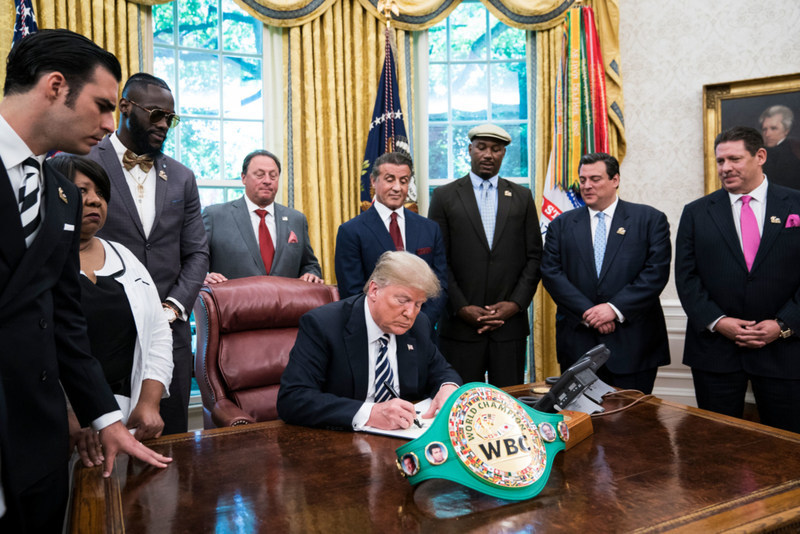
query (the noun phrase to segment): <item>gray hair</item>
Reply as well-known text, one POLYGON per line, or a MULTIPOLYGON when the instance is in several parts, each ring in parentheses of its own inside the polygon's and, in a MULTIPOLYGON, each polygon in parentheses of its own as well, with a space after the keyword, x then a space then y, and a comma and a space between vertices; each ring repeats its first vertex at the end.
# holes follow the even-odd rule
POLYGON ((789 107, 782 105, 773 105, 765 110, 761 115, 759 119, 759 124, 763 124, 764 119, 779 115, 783 116, 781 122, 784 128, 787 133, 791 130, 795 116, 789 107))
POLYGON ((369 279, 364 287, 364 293, 368 292, 370 282, 374 281, 379 288, 394 285, 416 289, 424 291, 428 299, 437 298, 441 292, 441 286, 437 277, 426 262, 414 254, 403 251, 387 251, 381 255, 369 279))

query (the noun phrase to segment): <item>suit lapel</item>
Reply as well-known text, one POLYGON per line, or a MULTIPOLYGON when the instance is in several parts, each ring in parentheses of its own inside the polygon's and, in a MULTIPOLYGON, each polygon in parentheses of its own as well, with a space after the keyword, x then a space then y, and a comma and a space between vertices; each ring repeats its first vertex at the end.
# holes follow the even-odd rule
POLYGON ((458 195, 473 226, 481 241, 488 251, 490 250, 476 198, 469 175, 459 180, 459 186, 457 190, 458 195))
POLYGON ((108 172, 112 188, 111 202, 113 206, 109 206, 110 209, 120 209, 124 206, 141 236, 146 239, 141 219, 137 210, 123 171, 122 166, 111 142, 110 136, 106 136, 98 146, 101 159, 103 160, 104 167, 108 172))
MULTIPOLYGON (((64 230, 65 218, 63 203, 60 199, 58 192, 59 186, 48 163, 44 162, 43 169, 45 187, 43 199, 45 203, 45 217, 36 237, 21 259, 0 299, 0 308, 4 307, 22 288, 27 286, 31 279, 36 276, 59 242, 61 234, 64 230)), ((80 230, 76 227, 74 233, 80 230)))
MULTIPOLYGON (((6 262, 12 273, 26 251, 19 209, 17 194, 13 189, 2 159, 0 159, 0 227, 2 231, 0 235, 0 253, 6 262)), ((5 289, 0 285, 0 294, 5 289)), ((2 284, 8 280, 0 282, 2 284)))
POLYGON ((283 219, 286 215, 285 208, 281 205, 274 203, 274 213, 276 229, 276 241, 275 254, 273 262, 273 269, 278 265, 285 249, 288 243, 289 235, 289 227, 288 220, 284 221, 283 219))
POLYGON ((593 252, 594 250, 591 235, 591 222, 589 216, 588 208, 585 206, 577 209, 581 210, 577 215, 573 221, 573 236, 579 251, 588 271, 593 274, 595 279, 597 279, 597 275, 593 252))
POLYGON ((249 212, 244 197, 242 197, 231 203, 230 208, 232 211, 232 215, 242 236, 244 242, 262 273, 266 274, 266 270, 260 253, 260 249, 254 233, 249 212))
POLYGON ((375 236, 384 250, 392 251, 396 250, 394 242, 374 206, 371 206, 364 214, 364 222, 369 229, 375 236))
POLYGON ((716 193, 711 195, 708 211, 717 226, 724 240, 729 247, 733 255, 742 268, 746 271, 747 269, 741 245, 734 224, 729 195, 723 188, 716 193))
POLYGON ((407 398, 417 394, 419 390, 418 378, 419 376, 417 359, 416 340, 406 334, 398 336, 395 336, 397 348, 396 346, 397 366, 399 375, 398 379, 400 386, 400 395, 407 398))
POLYGON ((510 193, 510 189, 504 179, 498 178, 498 209, 495 230, 493 238, 493 249, 498 242, 503 230, 509 214, 511 202, 513 198, 510 194, 505 193, 510 193))
POLYGON ((155 158, 154 168, 156 185, 155 204, 155 216, 152 228, 150 233, 152 234, 157 227, 164 207, 167 191, 168 172, 167 171, 166 159, 162 154, 155 158), (163 172, 167 179, 163 179, 158 175, 163 172))
POLYGON ((414 218, 411 211, 404 208, 405 232, 405 247, 406 251, 415 254, 419 247, 419 236, 420 228, 419 221, 414 218))
POLYGON ((354 383, 354 399, 363 401, 367 398, 369 365, 367 329, 364 314, 365 298, 363 295, 353 303, 351 315, 345 328, 344 343, 350 362, 354 383))
POLYGON ((757 254, 752 267, 751 272, 755 270, 763 260, 770 250, 785 224, 790 211, 791 205, 786 199, 787 195, 782 191, 778 192, 774 186, 768 186, 767 196, 767 200, 764 212, 764 217, 762 235, 757 254), (776 217, 781 223, 771 223, 772 217, 776 217))
POLYGON ((598 284, 602 281, 604 277, 608 272, 611 264, 625 238, 625 234, 620 234, 617 232, 620 228, 624 228, 629 215, 626 208, 626 202, 619 200, 614 216, 612 220, 607 241, 605 253, 600 275, 598 280, 598 284))

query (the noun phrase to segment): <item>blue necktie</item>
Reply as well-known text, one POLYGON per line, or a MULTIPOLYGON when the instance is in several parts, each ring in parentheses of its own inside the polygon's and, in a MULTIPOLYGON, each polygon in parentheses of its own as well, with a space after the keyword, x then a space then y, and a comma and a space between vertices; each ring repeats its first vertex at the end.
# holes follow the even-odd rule
POLYGON ((606 230, 605 217, 604 213, 600 212, 595 216, 598 218, 598 222, 595 233, 594 244, 594 253, 597 276, 599 277, 601 272, 606 246, 606 230))
POLYGON ((481 201, 480 212, 485 232, 489 247, 491 250, 495 229, 495 222, 496 217, 494 208, 495 202, 492 183, 488 180, 484 180, 481 184, 481 201))
POLYGON ((379 345, 379 354, 376 362, 375 379, 375 403, 381 403, 390 400, 392 396, 389 390, 385 385, 386 380, 389 384, 393 384, 393 374, 387 352, 388 352, 389 334, 385 334, 378 339, 379 345))

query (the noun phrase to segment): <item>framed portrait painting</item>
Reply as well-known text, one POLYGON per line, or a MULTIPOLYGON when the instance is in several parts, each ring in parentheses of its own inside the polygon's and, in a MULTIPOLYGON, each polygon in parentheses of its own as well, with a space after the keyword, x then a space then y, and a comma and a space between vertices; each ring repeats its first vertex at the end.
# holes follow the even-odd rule
POLYGON ((758 129, 764 138, 767 156, 763 169, 770 182, 800 190, 800 73, 794 74, 704 86, 704 138, 705 170, 705 195, 722 187, 717 173, 713 139, 722 131, 734 126, 746 126, 758 129))

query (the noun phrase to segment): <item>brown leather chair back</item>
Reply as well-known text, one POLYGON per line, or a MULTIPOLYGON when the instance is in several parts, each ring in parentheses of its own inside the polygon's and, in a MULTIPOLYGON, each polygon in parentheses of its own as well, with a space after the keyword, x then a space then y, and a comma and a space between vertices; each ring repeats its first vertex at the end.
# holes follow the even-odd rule
POLYGON ((270 276, 256 276, 202 287, 194 308, 197 331, 197 349, 195 359, 195 372, 204 405, 204 428, 209 428, 278 419, 276 403, 281 378, 297 335, 300 317, 310 310, 339 299, 336 287, 310 283, 294 279, 270 276))

